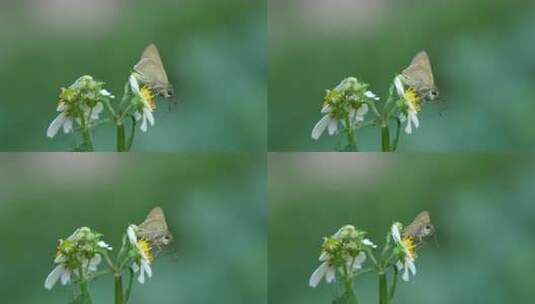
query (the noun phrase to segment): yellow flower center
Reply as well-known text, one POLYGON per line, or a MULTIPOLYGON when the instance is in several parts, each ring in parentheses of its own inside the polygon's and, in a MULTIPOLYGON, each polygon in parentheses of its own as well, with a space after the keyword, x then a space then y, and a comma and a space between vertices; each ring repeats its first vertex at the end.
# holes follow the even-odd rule
POLYGON ((145 86, 144 86, 140 89, 140 93, 144 100, 145 100, 149 103, 149 107, 153 110, 156 109, 156 105, 154 100, 154 96, 152 92, 149 87, 145 86))
POLYGON ((415 89, 413 88, 408 88, 405 92, 405 98, 407 102, 411 104, 414 109, 418 112, 421 110, 420 101, 417 93, 415 89))
POLYGON ((408 251, 407 253, 410 257, 415 258, 416 258, 416 246, 411 236, 405 236, 401 241, 402 246, 408 251))
POLYGON ((142 251, 144 256, 151 262, 153 261, 152 249, 150 244, 147 240, 143 239, 142 239, 138 241, 138 246, 141 251, 142 251))

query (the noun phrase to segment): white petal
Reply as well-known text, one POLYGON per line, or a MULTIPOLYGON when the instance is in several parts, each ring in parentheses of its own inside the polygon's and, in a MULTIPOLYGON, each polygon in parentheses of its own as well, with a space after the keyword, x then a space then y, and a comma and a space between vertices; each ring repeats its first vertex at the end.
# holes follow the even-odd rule
POLYGON ((309 285, 314 288, 318 285, 321 280, 326 273, 329 267, 328 263, 326 262, 324 262, 314 271, 309 280, 309 285))
POLYGON ((326 270, 325 278, 327 283, 331 283, 335 281, 335 279, 336 269, 333 267, 328 267, 327 272, 326 270))
POLYGON ((323 262, 329 259, 330 258, 330 254, 329 254, 326 252, 322 252, 322 253, 319 258, 319 261, 323 262))
POLYGON ((373 248, 377 248, 377 245, 376 245, 370 240, 366 238, 367 239, 363 239, 362 242, 363 245, 369 246, 373 248))
POLYGON ((364 116, 368 113, 369 109, 367 104, 362 104, 359 108, 356 113, 355 120, 357 122, 365 121, 364 120, 364 116))
POLYGON ((336 134, 337 130, 338 123, 336 119, 330 119, 328 125, 328 132, 331 136, 335 134, 336 134))
POLYGON ((402 278, 404 281, 408 281, 409 279, 409 274, 406 266, 404 269, 403 275, 402 273, 402 278))
POLYGON ((374 93, 370 91, 367 91, 364 93, 366 97, 376 100, 379 100, 379 96, 378 98, 374 93))
POLYGON ((65 120, 63 126, 63 130, 64 134, 68 134, 72 131, 73 127, 73 120, 70 118, 65 118, 65 120))
POLYGON ((408 267, 410 271, 413 275, 413 276, 416 275, 416 268, 414 262, 411 261, 407 263, 408 265, 408 267))
POLYGON ((394 81, 395 87, 399 96, 402 97, 404 96, 404 89, 403 84, 401 80, 402 75, 397 75, 399 76, 396 76, 394 81))
POLYGON ((138 120, 142 119, 143 116, 138 112, 136 112, 138 111, 134 112, 134 118, 137 120, 135 121, 140 121, 138 120))
POLYGON ((329 115, 325 115, 317 122, 312 131, 311 137, 315 140, 319 139, 319 138, 322 134, 326 128, 330 120, 330 116, 329 115))
POLYGON ((135 227, 134 225, 130 225, 127 229, 127 235, 131 244, 133 245, 137 245, 137 237, 135 231, 135 227))
POLYGON ((53 138, 57 133, 62 126, 65 121, 66 117, 66 115, 65 113, 61 113, 52 121, 47 130, 47 135, 49 138, 53 138))
POLYGON ((112 250, 112 247, 105 242, 104 241, 100 241, 96 244, 100 247, 108 250, 112 250))
POLYGON ((65 269, 63 265, 58 265, 53 269, 47 277, 45 281, 45 288, 49 290, 53 288, 53 287, 56 283, 62 274, 65 269))
POLYGON ((96 271, 98 266, 101 262, 102 259, 100 255, 98 254, 96 254, 90 261, 88 267, 88 269, 91 273, 92 272, 96 271))
POLYGON ((62 285, 68 285, 66 284, 70 283, 71 272, 69 270, 65 269, 62 274, 61 277, 61 281, 62 285))
POLYGON ((114 96, 109 92, 105 89, 102 89, 100 92, 101 95, 112 98, 112 99, 116 97, 114 96))
POLYGON ((416 112, 412 113, 409 118, 413 121, 412 122, 417 129, 419 126, 419 122, 416 112))
POLYGON ((412 124, 411 126, 412 120, 410 119, 407 120, 407 124, 405 130, 405 131, 407 134, 411 134, 412 132, 412 124))
POLYGON ((364 263, 366 259, 366 255, 362 250, 354 259, 354 267, 358 265, 359 270, 360 269, 363 263, 364 263))
POLYGON ((140 91, 138 82, 134 74, 131 74, 129 78, 130 85, 133 92, 139 95, 140 91))
POLYGON ((140 126, 140 130, 143 132, 146 132, 147 130, 147 119, 146 115, 143 114, 142 117, 142 122, 140 126))
POLYGON ((147 274, 150 279, 152 276, 152 270, 150 266, 150 263, 147 261, 142 261, 142 267, 147 274))
POLYGON ((93 108, 91 114, 92 112, 91 119, 94 120, 98 119, 101 112, 103 111, 104 107, 102 103, 100 102, 98 102, 93 108))
POLYGON ((146 114, 147 119, 151 126, 154 126, 154 117, 151 110, 147 108, 145 108, 143 109, 145 116, 146 114))
POLYGON ((134 270, 134 273, 139 271, 140 269, 140 267, 136 264, 138 263, 134 263, 131 265, 133 272, 134 270))
POLYGON ((396 263, 396 267, 398 270, 398 271, 403 269, 403 263, 402 265, 401 261, 398 260, 396 263))
POLYGON ((392 237, 396 243, 400 243, 401 241, 400 228, 400 224, 396 222, 392 225, 391 230, 392 237))
POLYGON ((321 113, 323 114, 331 112, 332 107, 330 107, 332 106, 328 104, 326 105, 321 109, 321 113))
POLYGON ((145 280, 144 275, 145 272, 144 271, 142 267, 140 273, 138 277, 138 282, 142 284, 143 284, 145 280))

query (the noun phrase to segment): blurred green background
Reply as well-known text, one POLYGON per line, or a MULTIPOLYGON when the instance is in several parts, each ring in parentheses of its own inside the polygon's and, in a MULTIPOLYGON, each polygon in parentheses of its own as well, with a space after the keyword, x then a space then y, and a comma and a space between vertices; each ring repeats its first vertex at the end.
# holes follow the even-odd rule
MULTIPOLYGON (((268 250, 269 299, 271 303, 331 303, 333 287, 322 282, 316 289, 308 287, 309 277, 319 264, 318 259, 322 237, 334 234, 343 224, 351 224, 369 232, 369 237, 381 246, 393 221, 400 221, 407 225, 421 210, 429 210, 437 231, 438 247, 432 239, 418 250, 417 275, 408 282, 399 281, 395 303, 527 303, 535 297, 533 286, 535 240, 534 203, 535 157, 522 155, 468 154, 422 154, 400 155, 311 153, 307 154, 273 153, 268 160, 269 227, 268 250)), ((361 304, 378 303, 377 276, 365 273, 355 284, 361 304)))
MULTIPOLYGON (((441 92, 441 101, 437 104, 426 104, 420 114, 420 128, 410 136, 402 134, 399 151, 479 151, 530 150, 535 148, 535 129, 532 123, 535 112, 535 2, 531 0, 510 1, 506 0, 405 0, 401 1, 385 0, 269 0, 269 86, 268 90, 269 140, 269 151, 331 151, 335 149, 335 139, 326 135, 314 142, 310 136, 312 128, 321 117, 320 106, 326 89, 335 87, 343 78, 352 75, 370 84, 373 91, 385 99, 393 77, 409 64, 412 57, 420 50, 427 50, 430 55, 436 82, 441 92)), ((380 150, 379 130, 360 132, 360 149, 367 151, 380 150)))
MULTIPOLYGON (((51 0, 35 1, 25 0, 20 1, 0 1, 0 93, 0 151, 70 151, 74 146, 71 136, 60 134, 51 141, 45 134, 49 124, 57 114, 55 110, 60 89, 70 85, 81 75, 89 74, 107 83, 106 88, 121 98, 124 84, 146 45, 153 42, 158 46, 170 80, 175 87, 178 104, 170 109, 166 101, 160 100, 156 112, 156 125, 146 134, 136 135, 133 151, 266 151, 266 3, 259 0, 148 0, 51 0)), ((96 150, 115 150, 115 127, 98 127, 94 135, 96 150)))
MULTIPOLYGON (((135 281, 131 303, 266 303, 266 190, 265 157, 248 154, 140 154, 132 153, 127 155, 103 154, 32 153, 28 154, 1 154, 0 162, 0 237, 3 243, 0 253, 0 294, 3 303, 31 304, 38 303, 68 303, 72 289, 58 284, 50 291, 44 289, 44 280, 54 266, 53 261, 58 239, 68 237, 77 227, 88 226, 104 234, 104 239, 117 250, 129 223, 141 223, 154 205, 161 205, 165 212, 170 229, 176 238, 170 250, 163 251, 153 264, 153 277, 142 286, 135 281)), ((111 303, 113 298, 113 278, 106 275, 91 285, 95 303, 111 303)))

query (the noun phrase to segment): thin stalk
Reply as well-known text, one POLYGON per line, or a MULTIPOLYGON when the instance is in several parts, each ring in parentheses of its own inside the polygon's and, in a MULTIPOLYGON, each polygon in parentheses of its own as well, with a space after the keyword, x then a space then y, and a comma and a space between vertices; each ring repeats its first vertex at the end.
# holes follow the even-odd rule
POLYGON ((399 273, 399 272, 396 266, 393 266, 394 271, 393 278, 393 282, 390 290, 389 297, 389 301, 392 301, 393 298, 396 290, 399 273))
POLYGON ((389 129, 388 125, 384 125, 386 126, 381 127, 381 131, 382 147, 382 151, 385 152, 390 152, 390 140, 389 129))
POLYGON ((346 134, 349 148, 352 151, 358 152, 358 149, 356 140, 354 135, 353 130, 350 125, 349 115, 347 113, 344 120, 345 121, 346 129, 346 134))
POLYGON ((120 274, 116 274, 114 278, 115 286, 115 304, 123 304, 123 292, 122 281, 122 277, 120 274))
POLYGON ((84 142, 85 147, 87 152, 91 152, 94 150, 90 135, 88 126, 86 121, 84 115, 81 115, 82 129, 82 134, 84 142))
POLYGON ((88 284, 86 279, 85 278, 85 273, 82 268, 81 264, 78 268, 78 272, 80 276, 79 283, 80 290, 83 301, 84 300, 83 304, 91 304, 92 302, 88 284))
POLYGON ((392 150, 394 153, 397 149, 398 144, 399 142, 401 126, 401 122, 399 118, 396 118, 396 134, 394 140, 392 144, 392 150))
POLYGON ((382 304, 388 304, 387 287, 387 281, 386 276, 383 269, 378 273, 379 279, 379 303, 382 304))
POLYGON ((124 299, 125 303, 127 303, 130 297, 132 286, 134 274, 133 270, 130 267, 129 270, 129 274, 128 283, 124 299))
POLYGON ((358 304, 358 301, 355 293, 352 286, 352 281, 350 277, 348 272, 347 267, 344 267, 344 273, 343 278, 344 282, 344 286, 346 290, 346 294, 349 295, 349 302, 347 303, 358 304))
POLYGON ((120 152, 124 152, 126 151, 125 136, 124 124, 122 122, 118 121, 116 128, 117 132, 117 151, 120 152))
POLYGON ((136 127, 136 121, 135 117, 131 116, 130 115, 132 122, 131 132, 127 142, 126 151, 130 151, 130 150, 132 146, 135 135, 136 127))

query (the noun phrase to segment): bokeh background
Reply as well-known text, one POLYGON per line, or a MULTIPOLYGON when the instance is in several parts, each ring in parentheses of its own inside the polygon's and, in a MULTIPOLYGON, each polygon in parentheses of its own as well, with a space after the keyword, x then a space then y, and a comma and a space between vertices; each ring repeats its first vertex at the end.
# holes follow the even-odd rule
MULTIPOLYGON (((0 0, 0 119, 0 151, 71 151, 75 146, 71 137, 62 134, 51 140, 46 137, 46 129, 56 115, 57 100, 61 87, 67 87, 82 75, 88 74, 107 83, 106 88, 121 98, 124 84, 146 45, 152 42, 158 46, 170 80, 175 86, 178 105, 169 107, 166 101, 159 101, 156 116, 156 125, 146 134, 137 134, 132 151, 264 151, 266 144, 266 2, 258 0, 150 0, 28 0, 16 1, 0 0)), ((98 127, 94 135, 96 150, 115 150, 115 130, 113 126, 98 127)))
MULTIPOLYGON (((265 157, 246 154, 141 154, 131 153, 127 155, 107 154, 65 154, 34 153, 30 154, 0 154, 0 238, 3 244, 0 253, 0 294, 3 303, 29 304, 38 303, 68 303, 72 298, 71 288, 58 284, 50 291, 44 289, 44 280, 54 266, 53 261, 58 239, 68 237, 77 227, 88 226, 104 234, 104 239, 117 251, 128 224, 142 222, 150 209, 157 205, 162 206, 175 241, 170 249, 163 251, 153 263, 153 277, 142 286, 135 280, 130 303, 245 303, 266 303, 266 188, 265 157)), ((113 277, 105 276, 91 284, 94 303, 111 303, 113 299, 113 277)))
MULTIPOLYGON (((269 138, 269 151, 334 151, 336 139, 325 136, 314 142, 310 136, 312 128, 321 117, 320 106, 326 89, 335 87, 343 78, 352 75, 370 84, 373 91, 385 99, 393 77, 409 64, 412 57, 420 50, 427 50, 431 58, 436 82, 440 89, 442 98, 439 104, 427 104, 420 114, 421 126, 412 136, 402 135, 399 151, 483 151, 532 150, 535 146, 535 129, 532 124, 535 107, 535 2, 531 0, 395 0, 268 0, 269 44, 269 86, 268 90, 269 138)), ((378 130, 360 132, 360 149, 367 151, 380 150, 380 135, 378 130)))
MULTIPOLYGON (((322 283, 315 289, 308 287, 309 277, 319 264, 318 259, 322 237, 334 234, 343 224, 351 224, 368 232, 372 240, 382 245, 386 234, 395 220, 407 224, 422 210, 429 210, 437 231, 437 245, 432 239, 418 250, 417 275, 407 283, 399 280, 395 303, 527 303, 534 297, 533 280, 534 267, 532 262, 535 251, 535 189, 532 184, 535 179, 535 157, 522 155, 426 154, 401 155, 312 153, 308 154, 274 153, 268 159, 269 172, 268 181, 269 209, 268 270, 269 298, 271 303, 283 304, 298 303, 328 303, 332 300, 333 286, 322 283)), ((360 303, 378 303, 377 279, 376 275, 364 274, 355 284, 360 303)))

